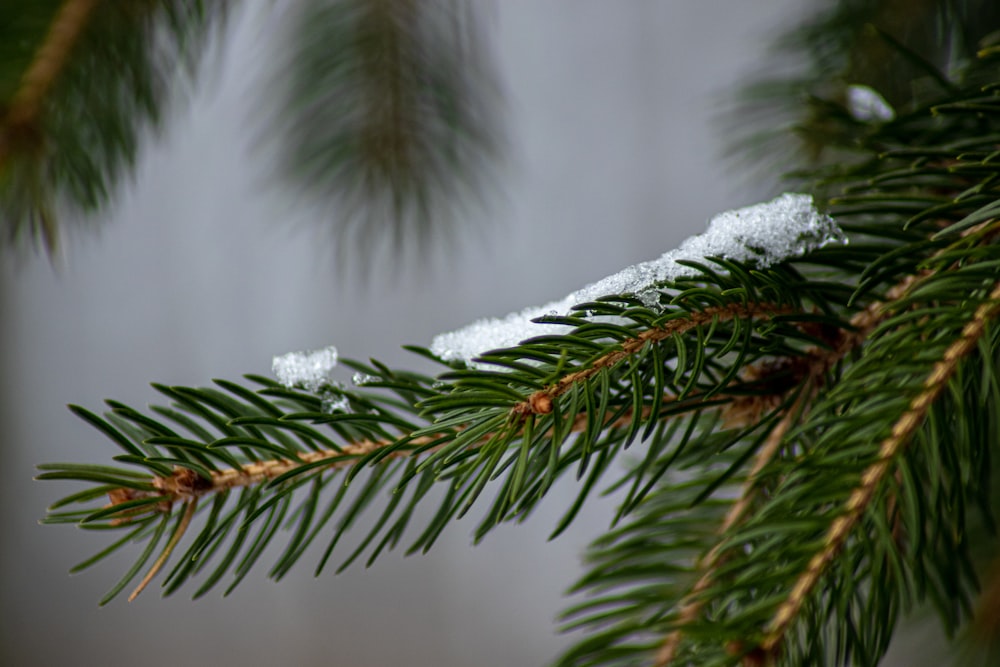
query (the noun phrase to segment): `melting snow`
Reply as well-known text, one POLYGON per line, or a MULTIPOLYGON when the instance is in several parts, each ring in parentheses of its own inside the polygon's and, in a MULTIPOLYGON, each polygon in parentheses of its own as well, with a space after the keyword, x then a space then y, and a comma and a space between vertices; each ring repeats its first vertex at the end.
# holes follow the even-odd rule
POLYGON ((321 407, 322 411, 326 413, 332 413, 336 411, 341 411, 346 412, 350 411, 350 404, 349 400, 345 395, 327 391, 321 397, 322 402, 321 407))
POLYGON ((566 333, 568 326, 533 323, 533 319, 546 315, 568 314, 572 306, 614 294, 636 294, 650 305, 655 305, 657 293, 654 288, 658 283, 698 274, 697 270, 678 263, 679 259, 703 262, 706 257, 720 257, 765 268, 790 258, 800 256, 829 244, 846 242, 844 234, 832 218, 817 211, 810 195, 786 193, 771 201, 718 214, 710 221, 707 231, 684 241, 679 248, 667 252, 658 259, 631 266, 569 295, 562 300, 512 313, 503 318, 485 318, 456 331, 437 335, 430 345, 431 352, 445 360, 462 360, 467 362, 490 350, 514 346, 532 336, 566 333))
POLYGON ((377 377, 363 373, 357 372, 353 375, 352 380, 353 384, 360 387, 379 380, 377 377))
POLYGON ((337 363, 338 355, 335 347, 330 346, 319 350, 302 352, 293 352, 274 357, 272 364, 272 371, 279 382, 289 388, 300 386, 308 391, 315 393, 322 386, 330 383, 330 373, 337 363))
POLYGON ((861 122, 887 122, 895 119, 895 111, 879 93, 870 87, 862 85, 850 85, 847 89, 847 107, 849 112, 854 119, 861 122))

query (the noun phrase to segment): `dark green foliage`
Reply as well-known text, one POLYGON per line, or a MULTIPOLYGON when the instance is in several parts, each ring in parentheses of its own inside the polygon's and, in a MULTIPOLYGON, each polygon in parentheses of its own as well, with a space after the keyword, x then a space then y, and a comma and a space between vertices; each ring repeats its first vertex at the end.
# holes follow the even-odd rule
POLYGON ((16 93, 24 73, 30 64, 37 48, 47 34, 49 26, 60 4, 59 0, 39 0, 28 10, 20 0, 1 0, 0 5, 0 16, 5 17, 0 23, 0 99, 4 100, 6 106, 16 93))
POLYGON ((775 63, 795 63, 794 73, 774 76, 765 71, 737 96, 727 122, 741 165, 760 175, 779 175, 787 181, 788 172, 801 165, 808 175, 817 164, 844 165, 860 158, 856 139, 873 131, 871 124, 851 118, 847 102, 849 85, 866 85, 881 94, 901 117, 952 96, 958 88, 993 79, 982 68, 974 66, 979 49, 997 39, 992 33, 1000 24, 1000 4, 981 0, 842 0, 816 4, 822 7, 802 25, 790 30, 775 44, 775 63))
POLYGON ((448 239, 451 226, 470 213, 469 204, 480 198, 499 145, 497 116, 500 100, 484 33, 472 6, 443 0, 420 2, 409 0, 308 0, 297 11, 287 38, 288 56, 276 86, 285 93, 276 119, 278 148, 284 159, 280 176, 324 206, 335 230, 341 261, 347 261, 360 250, 365 261, 384 243, 391 243, 398 254, 407 247, 425 249, 448 239))
POLYGON ((206 3, 199 0, 145 0, 131 3, 101 2, 83 16, 77 36, 70 41, 64 65, 44 78, 51 81, 44 95, 20 114, 23 78, 49 40, 49 29, 59 15, 60 3, 8 3, 0 8, 0 18, 15 17, 10 23, 0 22, 7 30, 8 40, 0 34, 0 126, 0 231, 6 244, 39 243, 51 251, 57 243, 59 220, 82 222, 110 200, 120 179, 130 172, 147 131, 161 128, 169 97, 176 92, 178 74, 191 75, 208 32, 222 12, 223 3, 206 3))
MULTIPOLYGON (((957 80, 891 123, 875 126, 859 122, 833 103, 803 125, 804 135, 822 126, 825 147, 851 151, 856 157, 809 174, 816 188, 831 195, 831 213, 861 241, 838 253, 837 266, 858 261, 859 280, 850 305, 886 298, 890 287, 919 272, 927 273, 903 299, 895 294, 857 359, 783 444, 783 449, 757 477, 759 505, 741 528, 715 538, 724 548, 716 578, 699 595, 707 604, 697 621, 681 620, 680 602, 699 578, 699 570, 646 568, 632 563, 657 558, 690 566, 706 555, 705 514, 713 505, 680 501, 694 481, 684 478, 665 486, 664 506, 650 500, 636 520, 595 543, 593 571, 579 586, 598 596, 572 610, 572 627, 587 627, 592 634, 564 658, 566 664, 640 664, 681 624, 688 639, 675 658, 682 664, 729 664, 766 642, 769 622, 789 596, 788 582, 805 572, 865 472, 878 460, 879 444, 890 436, 945 355, 983 304, 993 304, 1000 250, 995 243, 998 193, 991 165, 996 158, 996 54, 985 48, 978 63, 957 80), (662 533, 669 540, 654 550, 647 541, 662 533)), ((996 438, 996 336, 988 327, 947 380, 911 443, 896 456, 873 501, 798 616, 799 624, 769 658, 787 665, 875 664, 884 652, 900 615, 925 601, 935 606, 949 635, 969 616, 978 583, 970 551, 992 523, 990 489, 996 438), (978 527, 975 539, 964 532, 969 521, 978 527), (984 511, 985 524, 971 516, 984 511)), ((731 500, 739 488, 717 490, 731 500)))
MULTIPOLYGON (((279 178, 307 192, 325 220, 332 217, 342 261, 359 253, 367 260, 387 240, 396 254, 448 238, 458 215, 483 195, 499 148, 497 83, 474 9, 461 3, 396 0, 304 0, 289 11, 286 47, 278 76, 263 89, 272 103, 261 103, 254 131, 270 135, 281 162, 279 178)), ((229 2, 196 0, 0 2, 0 244, 56 247, 60 224, 86 224, 114 198, 117 188, 131 173, 143 143, 160 131, 184 84, 190 84, 207 38, 221 38, 229 2)), ((261 10, 249 2, 241 11, 261 10)))
MULTIPOLYGON (((580 324, 569 336, 542 336, 513 349, 485 355, 499 370, 456 369, 433 379, 349 361, 367 376, 363 387, 353 391, 328 386, 324 395, 347 399, 349 408, 323 412, 323 399, 256 377, 250 379, 265 386, 255 391, 220 380, 222 390, 155 386, 174 403, 147 416, 112 400, 104 418, 76 406, 72 410, 101 430, 125 452, 116 458, 131 469, 58 464, 44 466, 40 479, 72 478, 140 492, 122 504, 96 510, 63 510, 49 515, 47 522, 83 521, 83 526, 131 529, 135 510, 161 510, 152 477, 170 477, 175 466, 207 480, 220 470, 273 460, 304 461, 255 489, 217 493, 215 501, 228 509, 229 522, 207 522, 183 560, 198 561, 167 581, 170 591, 206 566, 201 555, 265 516, 268 525, 247 545, 239 538, 223 566, 207 579, 214 583, 245 547, 251 563, 284 521, 293 532, 289 548, 272 570, 274 577, 285 573, 334 514, 341 517, 332 544, 382 488, 393 491, 392 499, 362 545, 376 553, 398 542, 414 508, 436 482, 445 484, 448 493, 435 519, 408 549, 426 551, 450 519, 466 514, 491 480, 500 485, 475 534, 478 540, 497 524, 528 515, 557 478, 569 472, 584 480, 580 503, 609 469, 615 454, 642 436, 650 449, 642 468, 621 480, 632 486, 631 503, 639 503, 651 480, 664 472, 655 455, 675 429, 664 429, 662 419, 724 404, 734 396, 762 391, 756 384, 735 382, 726 360, 736 353, 748 364, 780 350, 795 356, 806 342, 791 341, 802 322, 840 324, 837 316, 776 317, 764 328, 755 327, 748 317, 715 317, 689 336, 667 338, 638 357, 603 366, 603 359, 643 332, 686 321, 707 304, 723 310, 766 298, 769 309, 838 310, 846 293, 833 287, 814 285, 805 299, 799 275, 777 269, 757 274, 742 271, 687 280, 661 313, 618 298, 581 306, 622 323, 591 322, 587 315, 552 320, 580 324), (555 378, 597 367, 600 371, 554 400, 550 413, 516 417, 516 408, 555 378), (319 491, 335 480, 356 480, 323 503, 319 491), (298 514, 289 514, 296 491, 304 493, 298 514), (351 447, 365 441, 379 444, 365 452, 351 447), (308 459, 314 452, 329 452, 329 458, 308 459)), ((556 534, 568 525, 579 506, 574 505, 556 529, 556 534)), ((90 504, 96 499, 87 493, 76 501, 90 504)), ((184 508, 176 502, 171 511, 178 516, 184 508)), ((237 568, 238 579, 250 568, 237 568)))

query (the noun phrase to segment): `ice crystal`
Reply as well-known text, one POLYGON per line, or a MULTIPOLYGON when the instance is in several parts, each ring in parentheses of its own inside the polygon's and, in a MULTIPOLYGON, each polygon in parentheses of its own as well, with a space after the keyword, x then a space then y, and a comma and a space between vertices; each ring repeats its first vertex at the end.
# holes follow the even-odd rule
POLYGON ((377 382, 379 379, 378 377, 363 373, 357 372, 352 376, 352 381, 355 386, 364 386, 373 382, 377 382))
POLYGON ((337 411, 346 412, 350 412, 350 403, 348 398, 344 394, 328 391, 321 394, 321 410, 325 413, 332 413, 337 411))

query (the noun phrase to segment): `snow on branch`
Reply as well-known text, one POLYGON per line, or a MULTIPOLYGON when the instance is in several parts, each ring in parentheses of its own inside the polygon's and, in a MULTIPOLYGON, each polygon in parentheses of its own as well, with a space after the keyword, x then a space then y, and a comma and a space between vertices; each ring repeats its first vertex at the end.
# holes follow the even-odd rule
POLYGON ((833 219, 817 210, 810 195, 786 193, 770 201, 721 213, 714 217, 703 234, 690 237, 676 249, 668 251, 658 259, 637 264, 572 293, 562 300, 512 313, 502 318, 484 318, 458 330, 436 336, 430 346, 431 352, 445 360, 461 360, 467 362, 490 350, 514 346, 524 340, 541 334, 560 333, 569 328, 559 325, 543 325, 532 321, 544 315, 567 315, 573 306, 616 294, 635 294, 651 305, 656 303, 656 286, 663 282, 696 275, 698 270, 678 263, 685 260, 703 262, 706 257, 719 257, 764 268, 807 253, 833 243, 846 243, 846 237, 833 219))
POLYGON ((862 85, 852 85, 847 88, 847 110, 855 120, 862 122, 888 122, 895 119, 895 111, 879 93, 870 87, 862 85))
POLYGON ((274 357, 272 364, 272 371, 279 382, 289 388, 300 386, 313 393, 331 382, 330 373, 337 363, 338 359, 337 348, 330 346, 319 350, 302 352, 292 352, 274 357))

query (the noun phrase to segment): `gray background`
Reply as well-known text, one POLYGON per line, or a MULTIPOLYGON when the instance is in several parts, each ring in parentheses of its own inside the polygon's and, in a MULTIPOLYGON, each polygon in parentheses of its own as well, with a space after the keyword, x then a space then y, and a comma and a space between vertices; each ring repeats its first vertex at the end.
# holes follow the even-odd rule
POLYGON ((579 575, 582 547, 607 527, 610 505, 595 501, 570 532, 551 544, 545 539, 575 488, 564 483, 527 525, 502 528, 475 550, 470 545, 471 519, 453 526, 428 557, 385 556, 372 568, 312 578, 317 549, 280 585, 265 579, 266 558, 228 600, 214 593, 192 604, 185 592, 164 601, 153 588, 129 606, 122 598, 99 610, 95 603, 129 563, 120 558, 71 579, 66 569, 106 544, 104 537, 69 528, 36 525, 46 505, 70 487, 31 482, 34 464, 47 460, 106 461, 113 447, 63 408, 72 401, 96 410, 105 396, 140 406, 156 398, 147 382, 198 384, 251 372, 267 373, 273 354, 333 344, 346 356, 415 365, 399 345, 428 343, 434 334, 482 317, 547 302, 629 264, 655 257, 701 229, 711 214, 762 198, 726 167, 723 136, 713 121, 721 101, 756 68, 774 31, 794 18, 803 3, 790 0, 683 0, 629 3, 505 0, 483 4, 503 80, 511 153, 493 204, 476 232, 461 238, 462 256, 440 256, 422 272, 404 268, 394 279, 379 265, 367 285, 337 274, 311 213, 268 183, 268 167, 255 147, 264 68, 282 3, 247 2, 229 26, 227 46, 212 53, 193 102, 176 113, 164 140, 151 144, 101 232, 73 239, 54 267, 41 258, 0 267, 0 419, 0 515, 0 665, 372 665, 500 666, 544 664, 569 641, 555 632, 562 591, 579 575))

